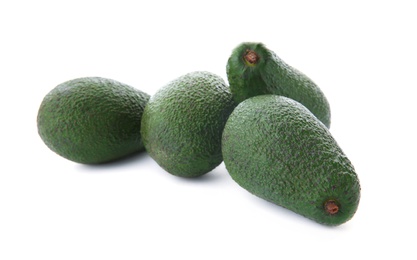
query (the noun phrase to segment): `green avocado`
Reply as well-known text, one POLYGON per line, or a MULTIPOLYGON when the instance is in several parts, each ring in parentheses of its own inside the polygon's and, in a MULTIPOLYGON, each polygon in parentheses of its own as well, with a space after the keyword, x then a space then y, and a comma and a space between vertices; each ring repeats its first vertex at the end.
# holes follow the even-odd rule
POLYGON ((182 177, 196 177, 207 173, 216 167, 223 161, 221 151, 221 138, 223 129, 227 119, 235 106, 230 90, 222 78, 212 73, 203 71, 195 71, 182 76, 170 82, 151 97, 145 109, 142 120, 141 133, 145 147, 149 155, 164 169, 171 174, 182 177))
POLYGON ((226 123, 222 138, 222 149, 225 166, 234 181, 252 194, 318 222, 327 225, 339 225, 351 219, 357 210, 360 198, 360 184, 354 168, 326 127, 306 108, 297 101, 281 96, 271 94, 256 96, 245 100, 238 105, 232 113, 226 123))
POLYGON ((87 164, 96 164, 111 161, 144 150, 143 143, 140 134, 141 119, 144 108, 150 97, 149 95, 135 88, 111 79, 96 77, 86 77, 67 81, 55 87, 45 96, 38 111, 37 120, 38 133, 46 145, 57 154, 71 161, 87 164))
POLYGON ((248 98, 253 96, 265 94, 276 94, 288 97, 299 102, 309 109, 313 114, 329 128, 331 119, 330 106, 324 94, 314 82, 304 74, 286 63, 281 59, 271 50, 261 43, 251 42, 244 42, 239 45, 233 50, 231 55, 228 60, 226 69, 231 91, 236 102, 239 103, 248 98))

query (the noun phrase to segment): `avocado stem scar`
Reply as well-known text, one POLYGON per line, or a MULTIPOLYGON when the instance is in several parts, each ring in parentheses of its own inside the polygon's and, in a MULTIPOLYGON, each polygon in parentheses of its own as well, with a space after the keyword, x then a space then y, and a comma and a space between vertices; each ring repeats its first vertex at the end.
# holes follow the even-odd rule
POLYGON ((326 211, 326 212, 330 214, 330 215, 334 215, 338 213, 339 210, 339 206, 335 203, 337 202, 333 200, 330 200, 326 201, 326 202, 324 206, 326 211))
POLYGON ((254 51, 249 49, 247 49, 245 53, 244 57, 243 57, 247 64, 252 66, 258 63, 259 59, 259 58, 258 54, 254 51))

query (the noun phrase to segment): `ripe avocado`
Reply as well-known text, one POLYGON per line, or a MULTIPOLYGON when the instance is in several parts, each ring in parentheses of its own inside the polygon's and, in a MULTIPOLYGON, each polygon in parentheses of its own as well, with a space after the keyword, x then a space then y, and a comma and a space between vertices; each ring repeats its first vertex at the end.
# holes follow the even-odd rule
POLYGON ((148 153, 160 166, 173 175, 184 177, 197 177, 209 172, 222 162, 221 145, 222 131, 228 117, 235 106, 230 90, 222 78, 210 72, 196 71, 182 76, 170 82, 151 97, 145 109, 142 120, 141 132, 144 144, 148 153))
POLYGON ((95 164, 114 160, 144 149, 140 134, 141 117, 145 106, 150 97, 148 94, 122 83, 110 79, 95 77, 87 77, 67 81, 55 87, 44 97, 38 112, 37 121, 38 133, 46 145, 53 151, 63 157, 78 163, 95 164))
POLYGON ((329 128, 330 126, 330 106, 324 94, 314 82, 300 71, 290 66, 281 59, 271 50, 261 43, 245 42, 237 46, 232 52, 231 56, 229 57, 226 69, 231 91, 236 102, 239 103, 248 98, 253 96, 265 94, 276 94, 288 97, 299 102, 309 109, 313 114, 329 128))
POLYGON ((360 198, 360 184, 353 166, 331 135, 328 129, 307 109, 299 103, 291 99, 281 96, 269 94, 250 98, 240 103, 231 114, 225 126, 222 139, 222 151, 226 168, 234 181, 251 193, 275 204, 282 206, 317 222, 328 225, 339 225, 352 218, 357 209, 360 198))

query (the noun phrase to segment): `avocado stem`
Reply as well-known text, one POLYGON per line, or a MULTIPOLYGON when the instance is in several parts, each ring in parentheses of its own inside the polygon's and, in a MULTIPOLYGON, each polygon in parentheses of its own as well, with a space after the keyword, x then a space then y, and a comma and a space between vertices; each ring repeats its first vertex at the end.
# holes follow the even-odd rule
POLYGON ((336 201, 332 200, 328 200, 325 204, 324 206, 327 213, 331 214, 329 215, 334 215, 338 213, 339 209, 339 207, 336 203, 336 201))
POLYGON ((259 59, 259 57, 257 53, 255 51, 251 50, 247 49, 249 50, 246 50, 244 57, 243 57, 247 64, 252 66, 258 63, 259 59))

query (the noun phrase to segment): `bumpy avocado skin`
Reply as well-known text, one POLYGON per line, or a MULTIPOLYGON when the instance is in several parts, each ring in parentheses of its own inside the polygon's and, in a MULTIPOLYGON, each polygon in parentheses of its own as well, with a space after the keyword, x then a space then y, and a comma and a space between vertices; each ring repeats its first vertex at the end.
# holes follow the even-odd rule
POLYGON ((132 87, 111 79, 96 77, 85 77, 67 81, 55 87, 45 96, 38 111, 37 122, 38 132, 43 141, 52 151, 65 158, 75 162, 87 164, 97 164, 112 161, 124 157, 133 153, 143 151, 144 147, 140 134, 140 127, 142 114, 150 95, 132 87))
POLYGON ((164 169, 171 174, 182 177, 196 177, 207 173, 216 167, 223 161, 221 151, 221 138, 223 129, 227 119, 235 106, 230 90, 222 78, 212 73, 203 71, 195 71, 182 76, 172 81, 158 91, 152 96, 145 109, 142 120, 141 134, 148 154, 164 169))
POLYGON ((253 194, 278 205, 282 206, 317 222, 328 225, 339 225, 351 219, 357 210, 360 198, 360 184, 353 166, 324 125, 307 109, 299 103, 288 98, 276 95, 260 95, 246 100, 240 103, 229 117, 225 127, 222 139, 222 149, 225 165, 232 178, 241 186, 253 194), (326 201, 334 201, 340 210, 335 214, 330 214, 325 209, 326 201))
POLYGON ((331 121, 331 115, 329 103, 324 94, 314 82, 304 74, 286 63, 281 59, 271 50, 261 43, 251 42, 244 42, 239 45, 233 50, 231 55, 228 60, 226 68, 230 88, 236 102, 239 103, 248 98, 253 96, 265 94, 276 94, 288 97, 299 102, 309 109, 317 118, 329 128, 331 121), (250 64, 245 61, 244 57, 247 51, 253 51, 258 55, 259 59, 256 64, 250 64))

